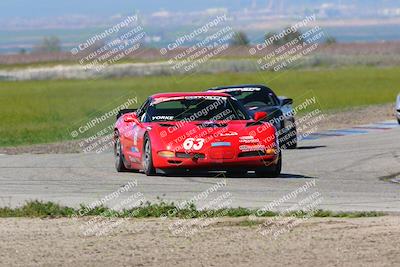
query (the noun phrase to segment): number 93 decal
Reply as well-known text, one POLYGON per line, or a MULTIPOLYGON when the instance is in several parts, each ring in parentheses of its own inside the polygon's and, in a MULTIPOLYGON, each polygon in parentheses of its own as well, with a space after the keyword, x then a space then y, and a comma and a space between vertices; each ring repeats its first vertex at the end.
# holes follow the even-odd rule
POLYGON ((206 139, 199 138, 197 139, 193 138, 189 138, 185 140, 183 144, 183 148, 186 150, 191 150, 191 149, 195 150, 199 150, 203 147, 205 140, 206 139))

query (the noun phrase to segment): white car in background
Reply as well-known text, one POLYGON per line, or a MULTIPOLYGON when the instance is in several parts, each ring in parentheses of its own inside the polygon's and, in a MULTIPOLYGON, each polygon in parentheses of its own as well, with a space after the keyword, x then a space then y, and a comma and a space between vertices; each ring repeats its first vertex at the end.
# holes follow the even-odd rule
POLYGON ((395 112, 397 119, 397 120, 400 125, 400 93, 397 97, 396 105, 395 108, 395 112))

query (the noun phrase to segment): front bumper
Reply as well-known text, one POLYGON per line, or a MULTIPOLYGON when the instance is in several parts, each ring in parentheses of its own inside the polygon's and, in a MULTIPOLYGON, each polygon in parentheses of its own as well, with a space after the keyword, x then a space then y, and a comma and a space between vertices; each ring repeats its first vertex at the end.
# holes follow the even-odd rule
MULTIPOLYGON (((254 170, 261 167, 270 165, 278 163, 278 155, 274 154, 270 155, 256 155, 252 154, 244 155, 235 155, 230 158, 216 158, 206 153, 201 155, 197 154, 187 154, 188 156, 184 157, 181 155, 178 157, 164 158, 154 154, 153 159, 153 163, 155 168, 164 169, 172 169, 176 168, 193 169, 218 170, 245 169, 248 170, 254 170)), ((178 152, 184 154, 184 152, 178 152)))

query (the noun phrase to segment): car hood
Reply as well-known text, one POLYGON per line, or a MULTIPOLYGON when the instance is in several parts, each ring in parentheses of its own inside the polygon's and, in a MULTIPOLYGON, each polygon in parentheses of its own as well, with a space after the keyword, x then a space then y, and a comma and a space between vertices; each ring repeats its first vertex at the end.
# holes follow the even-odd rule
MULTIPOLYGON (((210 147, 214 142, 226 142, 237 143, 240 137, 253 136, 260 138, 263 136, 275 135, 275 128, 269 124, 245 120, 239 121, 228 121, 230 122, 218 121, 214 122, 200 121, 186 123, 178 122, 172 122, 152 123, 151 125, 153 138, 159 140, 158 144, 166 149, 171 150, 175 149, 181 151, 183 143, 189 138, 200 139, 204 139, 204 148, 210 147)), ((273 141, 274 137, 270 140, 273 141)))

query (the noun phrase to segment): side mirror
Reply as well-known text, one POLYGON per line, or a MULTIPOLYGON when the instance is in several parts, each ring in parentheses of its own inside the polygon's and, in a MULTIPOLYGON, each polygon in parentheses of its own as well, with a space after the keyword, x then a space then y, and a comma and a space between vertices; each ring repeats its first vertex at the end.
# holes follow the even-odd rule
POLYGON ((254 115, 254 120, 259 121, 263 119, 267 118, 267 113, 265 112, 255 112, 254 115))
POLYGON ((293 103, 293 99, 289 98, 284 98, 282 99, 281 100, 281 105, 283 106, 288 105, 292 105, 293 103))
POLYGON ((135 123, 139 121, 138 120, 136 112, 133 112, 135 113, 128 114, 124 116, 124 122, 128 123, 133 122, 135 123))

